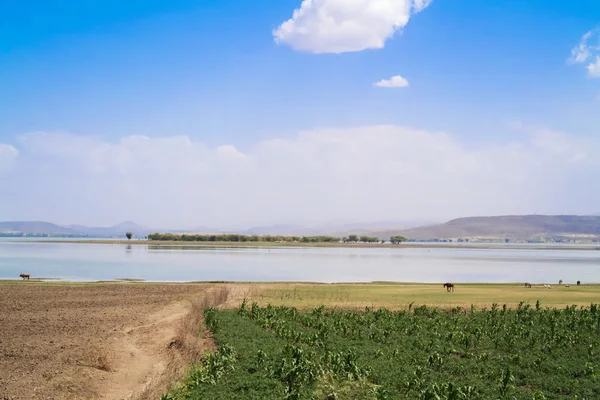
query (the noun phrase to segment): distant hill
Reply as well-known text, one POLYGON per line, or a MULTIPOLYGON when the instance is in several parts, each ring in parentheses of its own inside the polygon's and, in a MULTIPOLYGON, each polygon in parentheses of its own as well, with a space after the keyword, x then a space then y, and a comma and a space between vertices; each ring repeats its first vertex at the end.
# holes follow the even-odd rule
POLYGON ((257 235, 269 235, 267 234, 276 235, 300 235, 307 231, 307 228, 302 226, 296 225, 272 225, 270 226, 261 226, 253 227, 249 229, 241 231, 240 234, 257 235))
POLYGON ((290 235, 306 236, 315 235, 327 235, 342 237, 352 234, 375 236, 385 240, 394 235, 401 235, 413 240, 445 240, 468 239, 472 241, 502 241, 506 239, 514 241, 587 241, 600 240, 600 216, 584 216, 564 215, 558 216, 536 215, 525 215, 523 216, 500 216, 459 218, 445 223, 411 228, 407 228, 398 223, 333 224, 310 228, 293 225, 277 225, 256 227, 245 230, 225 231, 202 227, 191 230, 148 229, 130 221, 107 227, 92 227, 81 225, 67 225, 63 226, 41 221, 22 221, 0 222, 0 235, 34 235, 103 237, 122 238, 126 232, 132 232, 134 237, 141 238, 155 232, 166 233, 224 233, 290 235))
POLYGON ((59 226, 48 222, 38 221, 10 221, 6 222, 0 222, 0 233, 8 234, 15 233, 45 234, 64 235, 77 235, 78 233, 76 230, 66 227, 59 226))
POLYGON ((95 237, 123 237, 126 232, 132 232, 135 237, 143 237, 154 231, 147 228, 141 227, 133 222, 129 221, 109 227, 92 227, 81 225, 66 225, 62 226, 47 222, 39 221, 12 221, 8 222, 0 222, 0 234, 7 235, 39 235, 62 236, 95 237))
POLYGON ((410 239, 419 240, 468 238, 475 239, 507 239, 523 241, 529 241, 538 239, 577 240, 595 240, 600 239, 600 216, 585 216, 563 215, 557 216, 535 215, 526 215, 522 216, 501 216, 460 218, 441 224, 426 226, 403 230, 389 230, 372 233, 382 238, 386 238, 392 235, 402 235, 410 239))
POLYGON ((254 234, 263 235, 267 234, 278 235, 296 235, 300 236, 321 235, 327 235, 340 237, 347 236, 351 234, 367 235, 375 231, 379 231, 387 229, 392 230, 406 229, 421 225, 425 222, 408 221, 398 222, 383 221, 383 222, 350 223, 342 224, 328 224, 317 226, 309 227, 298 225, 275 225, 254 227, 249 229, 240 231, 234 233, 247 234, 251 235, 254 234))
POLYGON ((82 234, 93 237, 121 237, 127 232, 132 232, 135 237, 143 237, 153 232, 152 230, 141 226, 131 221, 127 221, 116 225, 108 227, 92 227, 81 225, 67 225, 66 227, 74 230, 82 234))

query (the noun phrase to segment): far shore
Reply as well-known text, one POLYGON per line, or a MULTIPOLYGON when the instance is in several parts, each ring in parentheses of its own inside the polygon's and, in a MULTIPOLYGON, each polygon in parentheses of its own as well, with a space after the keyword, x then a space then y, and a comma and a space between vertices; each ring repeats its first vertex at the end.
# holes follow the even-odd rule
POLYGON ((115 239, 99 239, 95 240, 77 239, 33 239, 27 241, 38 243, 60 243, 83 244, 124 245, 139 245, 163 247, 230 248, 262 248, 266 247, 297 248, 313 247, 318 248, 379 248, 402 249, 410 248, 443 249, 495 249, 518 250, 600 250, 600 244, 586 244, 563 245, 552 243, 545 244, 511 243, 455 243, 411 242, 399 244, 383 243, 327 243, 275 242, 210 242, 188 241, 162 241, 115 239))

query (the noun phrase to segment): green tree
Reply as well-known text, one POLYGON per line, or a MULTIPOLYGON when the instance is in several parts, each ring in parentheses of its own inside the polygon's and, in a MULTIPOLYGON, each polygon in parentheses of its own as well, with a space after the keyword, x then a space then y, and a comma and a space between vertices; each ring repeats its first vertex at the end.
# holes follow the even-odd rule
POLYGON ((360 238, 360 242, 365 243, 376 243, 380 240, 379 239, 378 237, 362 236, 360 238))
POLYGON ((398 235, 394 236, 391 236, 390 240, 392 244, 397 244, 408 241, 406 240, 408 239, 404 237, 399 235, 398 235))
POLYGON ((359 239, 358 235, 353 234, 348 236, 348 242, 358 242, 359 240, 359 239))
POLYGON ((130 240, 132 237, 132 232, 126 232, 126 234, 125 234, 128 240, 130 240))

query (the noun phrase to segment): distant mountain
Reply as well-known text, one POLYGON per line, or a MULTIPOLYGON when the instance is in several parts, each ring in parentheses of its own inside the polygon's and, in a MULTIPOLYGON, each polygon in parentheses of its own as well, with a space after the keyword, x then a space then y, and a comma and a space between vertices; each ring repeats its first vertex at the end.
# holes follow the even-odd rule
POLYGON ((29 235, 73 236, 86 237, 123 237, 126 232, 132 232, 135 237, 143 237, 155 231, 138 225, 133 222, 129 221, 110 227, 90 227, 82 225, 66 225, 62 226, 47 222, 39 221, 12 221, 8 222, 0 222, 0 234, 29 235))
POLYGON ((59 226, 48 222, 38 221, 10 221, 6 222, 0 222, 0 233, 10 234, 11 233, 26 233, 39 235, 40 234, 67 235, 77 235, 78 233, 76 230, 66 227, 59 226))
POLYGON ((247 230, 243 230, 235 233, 265 235, 265 234, 280 235, 296 235, 300 236, 319 235, 327 235, 343 237, 352 234, 369 234, 375 230, 394 229, 394 230, 405 229, 424 223, 412 221, 396 222, 382 221, 384 222, 376 222, 337 224, 327 224, 313 227, 309 227, 298 225, 275 225, 254 227, 247 230))
POLYGON ((501 216, 460 218, 445 223, 409 228, 402 224, 389 222, 346 224, 333 224, 310 228, 297 225, 281 225, 259 226, 244 230, 220 230, 204 227, 188 230, 150 229, 129 221, 108 227, 92 227, 81 225, 67 225, 63 226, 41 221, 22 221, 0 222, 0 235, 38 235, 104 237, 121 238, 128 232, 132 232, 134 237, 141 238, 155 232, 168 233, 224 233, 290 235, 306 236, 315 235, 328 235, 341 237, 353 234, 375 236, 385 240, 394 235, 401 235, 413 240, 457 239, 482 240, 502 240, 507 239, 521 241, 542 240, 585 241, 600 240, 600 216, 582 216, 566 215, 558 216, 536 215, 526 215, 522 216, 501 216))
POLYGON ((227 233, 228 231, 219 230, 214 228, 199 226, 201 227, 197 227, 189 229, 153 229, 151 233, 174 233, 182 234, 186 233, 195 234, 214 234, 227 233))
POLYGON ((304 226, 294 225, 273 225, 269 226, 263 226, 253 227, 249 229, 239 232, 243 234, 254 235, 269 235, 267 234, 276 235, 301 235, 310 230, 304 226))
POLYGON ((385 239, 392 235, 402 235, 410 239, 421 240, 470 238, 475 239, 499 239, 532 240, 539 238, 553 238, 565 240, 590 240, 600 239, 600 216, 586 216, 564 215, 557 216, 537 215, 526 215, 522 216, 507 216, 471 217, 455 219, 443 224, 432 225, 403 230, 387 230, 373 233, 385 239))
POLYGON ((200 226, 192 229, 167 229, 147 228, 130 221, 107 227, 95 227, 78 224, 58 225, 47 222, 23 221, 0 223, 0 233, 15 233, 20 234, 24 233, 40 235, 60 235, 119 238, 124 236, 125 232, 132 232, 135 237, 143 237, 155 232, 166 233, 201 233, 205 234, 212 233, 235 233, 251 235, 292 235, 305 236, 316 235, 347 236, 351 234, 370 234, 373 230, 390 228, 397 229, 404 229, 411 226, 406 223, 394 222, 355 223, 347 224, 328 224, 316 227, 311 227, 289 224, 280 224, 254 227, 247 229, 216 229, 204 226, 200 226))
POLYGON ((92 227, 81 225, 67 225, 66 227, 82 234, 93 237, 120 237, 124 236, 126 232, 132 232, 135 237, 143 237, 155 231, 141 226, 131 221, 127 221, 116 225, 108 227, 92 227))

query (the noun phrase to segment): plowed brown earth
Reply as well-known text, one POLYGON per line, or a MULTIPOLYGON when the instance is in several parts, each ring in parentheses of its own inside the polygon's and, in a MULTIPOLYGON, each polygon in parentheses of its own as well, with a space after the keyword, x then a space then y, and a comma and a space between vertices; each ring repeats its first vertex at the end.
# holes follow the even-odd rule
MULTIPOLYGON (((191 309, 191 300, 203 295, 208 286, 191 284, 159 284, 48 285, 23 282, 22 284, 0 285, 0 400, 13 399, 128 399, 141 392, 168 366, 172 340, 176 334, 178 324, 191 309)), ((211 345, 207 339, 205 344, 208 350, 211 345)))

